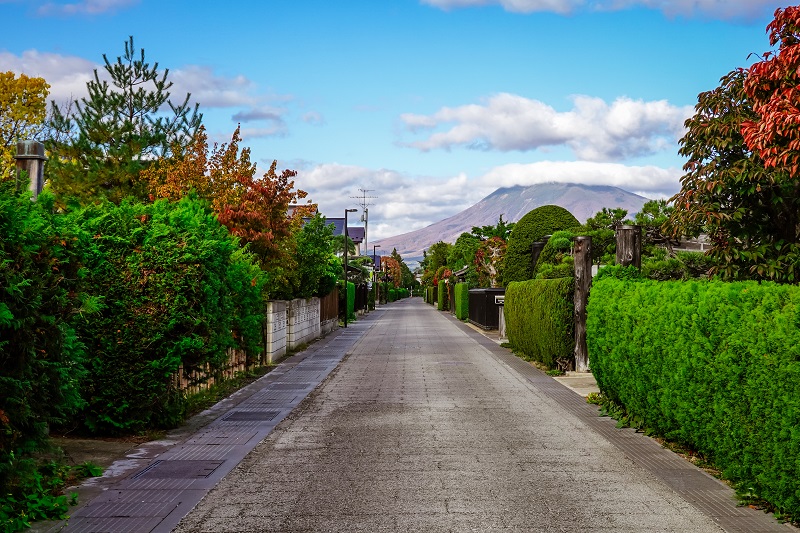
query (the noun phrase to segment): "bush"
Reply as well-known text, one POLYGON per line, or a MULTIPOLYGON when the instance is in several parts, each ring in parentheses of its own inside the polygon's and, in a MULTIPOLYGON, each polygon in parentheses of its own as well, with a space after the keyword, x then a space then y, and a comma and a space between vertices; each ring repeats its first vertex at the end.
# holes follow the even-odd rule
POLYGON ((800 409, 800 288, 769 283, 700 281, 664 281, 617 279, 608 274, 594 281, 588 307, 587 337, 591 368, 604 395, 625 407, 631 419, 647 429, 693 448, 711 460, 740 489, 771 502, 781 512, 800 516, 800 409))
POLYGON ((263 313, 262 291, 266 278, 251 255, 240 250, 236 241, 199 199, 187 197, 176 203, 161 201, 146 205, 126 200, 118 206, 108 203, 93 205, 67 215, 65 219, 93 237, 85 252, 88 268, 87 281, 103 300, 104 312, 76 320, 76 328, 92 354, 84 394, 88 404, 83 421, 90 430, 102 433, 136 432, 151 427, 171 427, 183 419, 184 398, 173 382, 173 375, 182 364, 187 371, 209 365, 212 371, 227 362, 227 348, 241 348, 254 356, 261 348, 263 313))
POLYGON ((533 272, 531 266, 531 245, 547 235, 552 235, 555 231, 578 227, 581 223, 567 210, 558 206, 546 205, 532 210, 520 219, 515 225, 509 237, 503 268, 503 281, 506 286, 511 282, 528 280, 533 278, 533 272))
POLYGON ((531 359, 539 362, 550 368, 568 366, 574 358, 574 278, 559 278, 561 279, 535 280, 513 283, 508 286, 505 293, 504 313, 508 338, 514 349, 531 359))
POLYGON ((73 317, 92 310, 97 302, 82 292, 84 272, 79 243, 86 236, 75 232, 62 232, 50 211, 52 196, 44 192, 34 204, 28 194, 16 194, 10 182, 0 185, 0 493, 4 496, 12 492, 12 485, 18 485, 21 472, 29 461, 26 456, 41 447, 47 439, 49 426, 65 422, 84 406, 80 393, 80 385, 84 374, 85 347, 79 340, 72 324, 73 317))
POLYGON ((460 320, 466 320, 469 316, 468 310, 469 308, 469 287, 468 283, 463 282, 455 284, 455 316, 460 320))
POLYGON ((437 309, 441 311, 449 310, 449 301, 446 281, 442 280, 438 282, 437 293, 437 309))

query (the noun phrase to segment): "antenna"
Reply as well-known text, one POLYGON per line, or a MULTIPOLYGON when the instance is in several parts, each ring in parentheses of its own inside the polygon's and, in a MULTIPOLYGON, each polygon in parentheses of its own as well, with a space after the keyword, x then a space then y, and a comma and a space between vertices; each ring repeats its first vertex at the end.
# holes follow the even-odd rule
POLYGON ((365 255, 368 249, 368 242, 367 238, 368 234, 368 207, 372 204, 368 201, 371 199, 377 199, 377 196, 367 196, 367 193, 375 191, 373 190, 359 188, 361 195, 350 197, 350 198, 358 200, 363 212, 360 220, 365 223, 364 242, 365 255))

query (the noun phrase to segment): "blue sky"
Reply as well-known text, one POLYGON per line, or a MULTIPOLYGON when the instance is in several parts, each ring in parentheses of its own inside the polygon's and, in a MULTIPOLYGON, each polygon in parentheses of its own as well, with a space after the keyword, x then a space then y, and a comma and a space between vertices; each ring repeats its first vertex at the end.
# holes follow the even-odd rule
POLYGON ((736 67, 747 67, 769 48, 764 29, 781 3, 761 0, 275 0, 218 2, 129 0, 0 0, 4 30, 0 40, 0 69, 44 77, 51 85, 51 97, 60 102, 85 95, 85 84, 106 53, 113 62, 130 34, 149 60, 169 69, 176 101, 189 92, 200 105, 211 140, 226 141, 240 122, 245 142, 264 172, 275 158, 280 167, 298 170, 296 183, 330 217, 342 217, 344 208, 357 206, 358 189, 370 190, 370 240, 399 234, 433 223, 472 205, 499 187, 557 181, 615 185, 651 197, 669 197, 678 190, 683 160, 676 154, 685 119, 692 114, 698 93, 716 88, 720 77, 736 67))

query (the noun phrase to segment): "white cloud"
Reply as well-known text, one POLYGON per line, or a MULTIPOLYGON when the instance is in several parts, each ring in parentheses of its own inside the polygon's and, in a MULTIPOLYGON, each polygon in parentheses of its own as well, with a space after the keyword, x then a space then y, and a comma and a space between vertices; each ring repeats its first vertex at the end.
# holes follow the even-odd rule
MULTIPOLYGON (((329 163, 318 165, 307 170, 300 170, 295 180, 296 186, 308 192, 311 199, 319 204, 320 212, 329 217, 342 217, 345 208, 358 208, 359 188, 373 190, 369 195, 379 197, 369 201, 369 241, 403 233, 429 225, 467 208, 492 192, 494 188, 477 186, 471 183, 467 176, 462 174, 448 178, 435 178, 423 176, 409 176, 392 170, 382 169, 371 169, 357 166, 329 163)), ((352 214, 350 219, 356 226, 360 215, 352 214)))
POLYGON ((581 11, 612 11, 638 7, 644 7, 661 11, 668 16, 698 17, 728 20, 732 19, 751 20, 770 14, 778 7, 782 7, 785 3, 774 0, 729 0, 725 1, 715 0, 421 0, 421 3, 447 10, 479 6, 498 5, 508 12, 519 13, 549 12, 561 14, 569 14, 581 11))
MULTIPOLYGON (((229 108, 238 110, 231 116, 234 122, 250 123, 251 127, 241 132, 252 138, 285 135, 288 130, 285 117, 291 112, 285 107, 276 107, 269 104, 273 101, 290 102, 292 97, 260 93, 258 87, 253 81, 242 75, 227 76, 219 74, 208 66, 189 65, 170 70, 169 79, 174 85, 170 88, 171 100, 176 104, 182 103, 187 93, 191 94, 190 103, 199 103, 201 111, 217 108, 229 108)), ((88 96, 86 84, 93 79, 95 68, 102 80, 109 80, 104 66, 77 56, 68 56, 28 49, 20 55, 0 51, 0 71, 11 71, 44 78, 51 86, 49 98, 61 104, 88 96)), ((313 124, 322 120, 322 116, 309 111, 302 119, 313 124)))
POLYGON ((403 144, 425 151, 463 146, 472 149, 508 151, 525 151, 563 145, 571 148, 579 159, 599 161, 617 160, 656 153, 666 149, 673 149, 684 131, 683 122, 694 113, 691 106, 676 107, 663 100, 648 102, 621 97, 610 105, 601 99, 587 96, 573 96, 573 110, 561 112, 542 102, 507 93, 502 93, 492 97, 483 105, 472 104, 453 108, 446 107, 431 115, 403 114, 401 118, 411 132, 417 133, 428 130, 447 129, 432 132, 427 139, 403 144))
POLYGON ((543 161, 529 164, 510 164, 496 167, 481 177, 476 182, 483 186, 495 188, 518 186, 527 186, 542 183, 579 183, 589 185, 604 185, 613 186, 651 198, 659 198, 670 197, 680 189, 679 179, 683 174, 681 170, 676 168, 664 168, 653 166, 631 166, 615 163, 604 163, 581 161, 543 161))
POLYGON ((48 2, 40 6, 37 10, 37 14, 44 16, 63 16, 86 15, 95 15, 113 12, 138 4, 140 0, 84 0, 79 2, 69 3, 48 2))
POLYGON ((17 56, 8 52, 0 52, 0 71, 10 71, 43 78, 51 85, 49 99, 60 103, 79 98, 86 95, 86 83, 93 78, 93 70, 98 65, 82 58, 51 53, 45 53, 34 50, 28 50, 17 56))
MULTIPOLYGON (((321 164, 299 171, 294 184, 309 193, 309 197, 319 205, 321 213, 329 217, 342 217, 345 208, 358 208, 359 188, 372 190, 370 194, 377 197, 369 208, 369 241, 394 236, 421 228, 449 217, 473 205, 499 188, 552 182, 615 186, 651 198, 668 198, 680 189, 679 178, 683 173, 678 169, 649 166, 630 166, 612 163, 545 161, 528 164, 510 164, 497 167, 478 178, 470 178, 464 174, 443 178, 424 176, 409 176, 393 170, 368 168, 334 163, 321 164)), ((354 226, 361 225, 358 214, 350 214, 350 221, 354 226)))

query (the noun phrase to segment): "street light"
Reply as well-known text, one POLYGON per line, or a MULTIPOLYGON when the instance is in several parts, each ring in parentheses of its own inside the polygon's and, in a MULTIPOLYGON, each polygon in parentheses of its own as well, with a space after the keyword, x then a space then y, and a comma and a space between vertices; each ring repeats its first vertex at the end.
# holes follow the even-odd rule
POLYGON ((379 292, 377 278, 377 261, 376 248, 381 246, 379 245, 373 245, 373 282, 375 286, 375 308, 377 308, 379 301, 379 292))
POLYGON ((357 211, 357 209, 345 209, 344 226, 344 285, 345 299, 344 322, 344 327, 347 327, 348 312, 349 308, 348 288, 347 284, 348 264, 348 213, 357 211))

